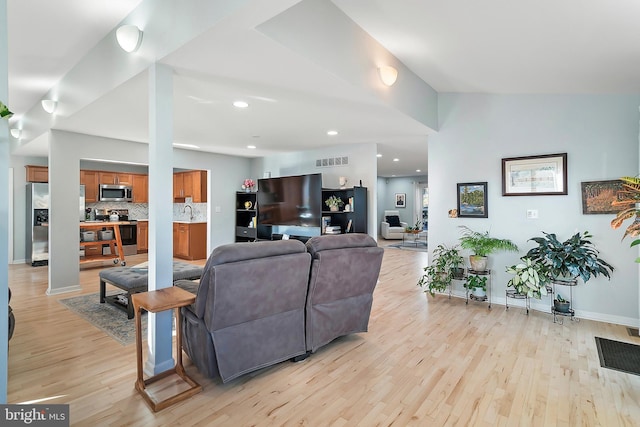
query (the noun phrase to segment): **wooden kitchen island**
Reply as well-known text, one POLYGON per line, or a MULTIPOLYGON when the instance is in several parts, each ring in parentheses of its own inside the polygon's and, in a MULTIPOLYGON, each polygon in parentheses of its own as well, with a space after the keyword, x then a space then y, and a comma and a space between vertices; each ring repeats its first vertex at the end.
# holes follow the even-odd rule
POLYGON ((113 259, 114 265, 119 263, 123 266, 126 265, 119 226, 131 224, 129 221, 88 221, 84 222, 80 222, 80 232, 90 230, 96 232, 96 241, 81 241, 79 246, 85 248, 85 256, 80 258, 80 264, 82 264, 99 261, 103 261, 106 259, 113 259), (112 229, 114 238, 107 240, 98 240, 97 232, 104 229, 112 229), (108 244, 110 248, 110 254, 106 255, 102 255, 102 245, 108 244), (91 251, 91 248, 97 249, 100 254, 87 254, 88 251, 91 251))

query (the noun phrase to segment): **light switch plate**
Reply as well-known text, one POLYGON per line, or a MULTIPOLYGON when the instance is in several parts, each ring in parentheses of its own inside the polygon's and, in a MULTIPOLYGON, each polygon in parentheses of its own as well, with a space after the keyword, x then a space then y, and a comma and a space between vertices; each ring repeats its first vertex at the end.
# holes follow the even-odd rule
POLYGON ((526 211, 526 215, 527 219, 538 219, 538 210, 535 210, 531 209, 526 211))
POLYGON ((219 206, 215 206, 215 213, 220 213, 221 211, 221 207, 219 206))

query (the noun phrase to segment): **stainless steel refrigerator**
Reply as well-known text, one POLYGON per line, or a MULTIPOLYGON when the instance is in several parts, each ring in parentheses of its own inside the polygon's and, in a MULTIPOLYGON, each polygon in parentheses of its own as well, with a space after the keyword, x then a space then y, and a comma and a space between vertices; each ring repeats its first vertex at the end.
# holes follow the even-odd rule
MULTIPOLYGON (((47 183, 28 183, 26 190, 26 236, 25 243, 26 255, 25 253, 26 262, 31 264, 32 266, 47 265, 48 261, 48 235, 49 209, 50 205, 49 200, 49 191, 47 183)), ((84 221, 85 217, 85 186, 81 184, 79 194, 79 221, 84 221)))

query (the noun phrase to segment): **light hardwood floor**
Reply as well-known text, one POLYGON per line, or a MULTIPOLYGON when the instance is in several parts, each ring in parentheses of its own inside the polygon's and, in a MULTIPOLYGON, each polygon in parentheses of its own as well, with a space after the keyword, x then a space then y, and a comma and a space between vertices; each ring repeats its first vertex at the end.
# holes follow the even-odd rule
MULTIPOLYGON (((509 308, 494 304, 491 311, 482 303, 465 304, 464 299, 427 296, 415 285, 427 260, 426 253, 386 248, 380 280, 375 292, 369 332, 340 338, 300 363, 285 362, 245 376, 228 384, 203 378, 185 357, 186 371, 205 387, 202 393, 154 414, 134 389, 136 376, 135 345, 123 346, 62 306, 57 300, 75 295, 46 296, 47 267, 10 265, 11 303, 18 321, 9 349, 8 402, 15 403, 45 399, 43 403, 70 403, 71 424, 81 426, 269 426, 273 425, 338 426, 442 426, 446 425, 511 426, 640 426, 640 377, 601 368, 593 337, 597 336, 640 344, 640 338, 630 337, 623 326, 584 320, 554 325, 550 314, 532 312, 528 317, 522 308, 509 308)), ((94 268, 81 270, 82 293, 98 293, 98 270, 94 268)), ((147 259, 140 255, 127 258, 130 265, 147 259)))

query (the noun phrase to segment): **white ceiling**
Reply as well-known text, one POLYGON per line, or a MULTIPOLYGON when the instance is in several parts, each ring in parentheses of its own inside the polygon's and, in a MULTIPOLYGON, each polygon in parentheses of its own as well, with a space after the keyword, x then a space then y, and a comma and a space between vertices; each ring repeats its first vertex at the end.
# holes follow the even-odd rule
MULTIPOLYGON (((298 2, 282 0, 265 3, 255 2, 256 7, 241 20, 225 20, 160 60, 174 68, 174 142, 196 144, 203 150, 252 157, 347 143, 376 142, 382 155, 378 165, 380 176, 407 176, 424 174, 427 164, 427 143, 429 128, 256 31, 255 27, 280 13, 284 6, 298 2), (242 112, 229 106, 235 99, 245 99, 252 105, 242 112), (328 129, 340 130, 335 138, 325 135, 328 129), (259 147, 255 150, 245 148, 249 144, 259 147)), ((473 92, 511 94, 538 93, 640 93, 640 3, 635 0, 598 1, 594 0, 546 0, 515 2, 500 0, 399 1, 379 0, 333 0, 338 7, 412 71, 439 92, 473 92)), ((8 0, 9 63, 9 106, 16 114, 10 124, 15 125, 88 52, 140 4, 141 0, 59 0, 52 2, 33 0, 8 0)), ((144 72, 74 114, 56 118, 53 128, 147 143, 147 78, 144 72)), ((23 145, 13 153, 19 155, 46 155, 46 142, 41 138, 23 145)))

